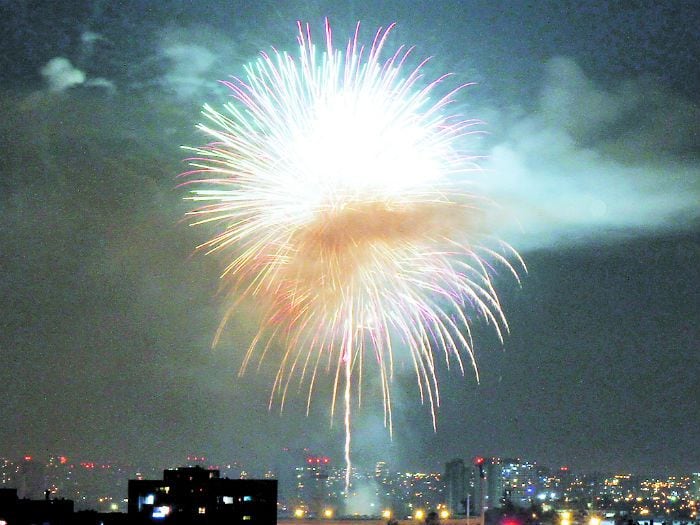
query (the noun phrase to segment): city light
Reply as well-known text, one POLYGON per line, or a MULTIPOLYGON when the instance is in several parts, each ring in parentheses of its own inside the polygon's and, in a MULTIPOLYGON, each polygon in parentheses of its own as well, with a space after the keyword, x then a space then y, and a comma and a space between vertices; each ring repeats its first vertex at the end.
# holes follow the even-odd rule
POLYGON ((157 519, 162 519, 169 515, 171 510, 172 509, 168 506, 161 506, 157 507, 153 508, 152 518, 157 519))
MULTIPOLYGON (((699 502, 696 493, 700 476, 686 475, 647 478, 623 475, 605 477, 568 472, 566 479, 559 475, 560 471, 517 459, 502 459, 495 456, 486 458, 491 479, 507 493, 511 503, 522 511, 529 508, 534 497, 547 496, 541 503, 541 513, 530 511, 517 517, 509 515, 500 521, 501 525, 522 525, 525 516, 546 525, 600 525, 610 523, 616 512, 624 510, 638 522, 647 521, 650 516, 667 516, 675 521, 685 518, 697 519, 699 502), (589 508, 587 518, 575 510, 589 508)), ((352 469, 353 488, 359 493, 366 484, 376 486, 376 499, 364 501, 364 507, 348 507, 343 490, 345 470, 325 455, 310 455, 305 450, 296 469, 296 492, 286 489, 291 500, 280 499, 277 506, 280 517, 299 521, 311 519, 326 523, 352 515, 386 521, 403 517, 406 523, 420 523, 434 515, 443 523, 451 520, 464 503, 447 498, 453 479, 440 473, 392 471, 385 461, 378 462, 378 467, 371 470, 352 469)), ((74 500, 79 510, 94 509, 100 512, 125 512, 129 504, 121 492, 127 476, 143 480, 145 474, 114 463, 105 464, 110 468, 99 468, 103 463, 95 463, 95 468, 85 468, 93 462, 77 460, 60 465, 59 455, 51 455, 46 459, 35 456, 29 464, 21 454, 15 461, 0 457, 0 488, 30 482, 35 471, 22 466, 44 467, 46 486, 32 491, 38 497, 48 488, 51 498, 74 500)), ((162 522, 173 517, 174 508, 169 500, 167 507, 157 494, 173 494, 173 486, 163 485, 155 492, 151 486, 135 497, 136 506, 149 514, 149 518, 162 522)), ((254 498, 246 493, 235 497, 223 495, 219 504, 229 506, 239 502, 251 502, 254 498)), ((471 501, 472 517, 478 517, 478 501, 472 492, 471 501)), ((472 475, 478 476, 478 469, 473 459, 462 462, 465 466, 471 463, 472 475)), ((213 507, 195 507, 192 512, 214 513, 213 507)), ((503 500, 486 507, 490 510, 502 508, 503 500)), ((244 465, 236 464, 237 474, 244 465)))

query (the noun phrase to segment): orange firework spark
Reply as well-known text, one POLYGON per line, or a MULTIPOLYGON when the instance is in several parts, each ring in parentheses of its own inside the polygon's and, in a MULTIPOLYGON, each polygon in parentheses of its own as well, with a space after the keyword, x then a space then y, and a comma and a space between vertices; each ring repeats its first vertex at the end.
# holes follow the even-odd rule
POLYGON ((194 150, 187 182, 193 189, 188 199, 200 203, 190 213, 192 224, 215 223, 219 233, 198 248, 227 256, 223 276, 231 300, 214 342, 242 300, 253 298, 262 308, 259 329, 243 359, 242 374, 253 358, 262 363, 269 354, 279 355, 278 371, 270 395, 270 405, 278 398, 283 408, 292 377, 307 385, 307 414, 319 371, 333 372, 332 417, 341 398, 344 407, 346 480, 349 484, 352 393, 361 401, 362 370, 369 360, 380 378, 386 427, 392 432, 391 384, 399 347, 414 369, 422 401, 429 401, 434 428, 439 392, 435 363, 441 355, 448 367, 453 360, 463 373, 463 356, 467 356, 478 378, 467 311, 475 311, 493 325, 500 339, 508 327, 490 275, 496 262, 518 277, 508 258, 520 256, 503 242, 485 243, 484 213, 487 201, 471 189, 470 175, 479 167, 457 147, 475 123, 445 111, 463 85, 438 98, 435 94, 447 75, 428 83, 423 80, 424 61, 405 72, 411 49, 401 46, 384 60, 380 59, 392 26, 377 31, 370 48, 358 42, 359 25, 343 51, 333 47, 330 26, 326 23, 325 50, 319 53, 313 45, 309 27, 299 24, 299 53, 296 57, 274 50, 246 67, 244 78, 225 82, 235 98, 221 113, 206 105, 203 112, 210 124, 197 126, 214 141, 194 150), (271 350, 276 340, 284 349, 278 354, 271 350))

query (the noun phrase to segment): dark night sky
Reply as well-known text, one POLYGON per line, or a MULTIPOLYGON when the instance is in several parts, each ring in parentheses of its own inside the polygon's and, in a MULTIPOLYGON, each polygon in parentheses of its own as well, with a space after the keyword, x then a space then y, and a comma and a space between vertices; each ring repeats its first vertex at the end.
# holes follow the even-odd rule
POLYGON ((191 253, 203 235, 179 221, 186 208, 174 177, 183 169, 181 145, 203 142, 194 129, 202 102, 221 103, 224 94, 214 81, 238 72, 266 46, 293 49, 296 19, 309 20, 320 34, 324 15, 330 16, 338 41, 360 19, 367 39, 379 24, 399 23, 390 44, 415 43, 417 56, 433 55, 432 72, 453 71, 457 80, 478 82, 460 96, 466 113, 485 120, 489 133, 478 141, 490 177, 483 185, 507 210, 494 229, 523 254, 529 270, 520 289, 509 278, 498 279, 511 331, 502 348, 486 327, 477 324, 477 357, 483 381, 440 369, 443 400, 434 434, 410 370, 395 379, 397 432, 391 442, 373 405, 364 406, 355 422, 355 458, 362 465, 386 458, 394 466, 439 469, 447 459, 483 454, 516 455, 553 466, 568 464, 583 471, 684 472, 700 470, 700 347, 700 100, 697 89, 700 74, 700 9, 697 2, 558 2, 378 2, 239 2, 62 2, 0 2, 5 29, 0 36, 0 142, 4 145, 0 200, 0 353, 0 455, 59 453, 97 459, 173 464, 192 451, 221 460, 240 460, 254 471, 289 463, 281 448, 316 450, 341 461, 342 424, 338 418, 329 429, 329 389, 321 385, 308 419, 302 402, 292 401, 283 414, 266 410, 272 370, 236 376, 254 321, 245 313, 234 319, 222 346, 209 349, 223 307, 216 296, 218 262, 191 253), (55 57, 67 58, 62 70, 44 68, 55 57))

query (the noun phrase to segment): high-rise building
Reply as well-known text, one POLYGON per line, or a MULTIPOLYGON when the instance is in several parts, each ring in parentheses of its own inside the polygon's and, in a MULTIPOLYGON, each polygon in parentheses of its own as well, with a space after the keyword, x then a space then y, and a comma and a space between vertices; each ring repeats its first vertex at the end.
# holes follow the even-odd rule
POLYGON ((503 489, 503 501, 522 508, 527 507, 532 504, 534 498, 537 490, 538 480, 536 464, 518 459, 503 459, 501 467, 501 473, 503 489))
POLYGON ((45 468, 42 462, 38 461, 32 455, 25 455, 17 465, 16 482, 19 498, 38 499, 43 498, 45 490, 48 488, 45 477, 45 468))
POLYGON ((691 474, 690 488, 690 492, 691 498, 696 501, 700 500, 700 472, 695 472, 691 474))
POLYGON ((164 471, 163 480, 129 480, 128 489, 128 511, 130 523, 138 524, 157 523, 218 525, 219 524, 268 524, 276 522, 277 508, 277 480, 225 479, 219 478, 219 470, 208 470, 195 466, 164 471))
POLYGON ((330 504, 331 494, 331 479, 330 459, 325 456, 307 456, 303 467, 296 467, 296 481, 297 497, 296 506, 303 508, 308 515, 313 516, 322 516, 323 511, 330 504))
POLYGON ((467 471, 463 459, 454 459, 446 464, 444 480, 445 484, 445 500, 447 508, 451 515, 462 514, 465 510, 465 508, 468 491, 467 480, 468 480, 467 471))
POLYGON ((500 508, 502 506, 504 497, 504 488, 502 470, 503 462, 501 458, 497 457, 485 458, 484 466, 486 486, 484 504, 486 509, 500 508))
POLYGON ((474 470, 476 480, 482 472, 485 478, 484 482, 473 483, 473 491, 476 501, 482 501, 481 491, 483 486, 484 493, 483 502, 486 509, 492 509, 501 508, 506 504, 518 507, 527 507, 532 503, 540 488, 540 475, 535 463, 524 461, 519 458, 504 459, 499 457, 482 458, 482 464, 474 470))

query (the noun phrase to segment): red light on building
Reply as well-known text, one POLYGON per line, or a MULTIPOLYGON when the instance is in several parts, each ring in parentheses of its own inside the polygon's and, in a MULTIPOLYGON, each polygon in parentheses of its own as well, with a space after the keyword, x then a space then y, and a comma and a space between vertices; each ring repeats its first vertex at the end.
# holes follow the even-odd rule
POLYGON ((560 466, 560 471, 566 472, 569 471, 569 467, 567 466, 562 466, 561 468, 560 466))
POLYGON ((59 456, 59 463, 62 465, 66 464, 68 462, 68 458, 65 456, 59 456))
POLYGON ((522 525, 522 522, 518 519, 514 517, 505 517, 501 523, 501 525, 522 525))
POLYGON ((26 455, 23 457, 24 461, 32 461, 33 459, 34 458, 30 455, 26 455))
POLYGON ((310 465, 326 465, 330 463, 330 458, 326 456, 306 456, 306 463, 310 465))
POLYGON ((474 465, 478 467, 479 471, 479 476, 482 480, 486 478, 484 470, 485 457, 477 456, 472 459, 474 460, 473 461, 474 465))

